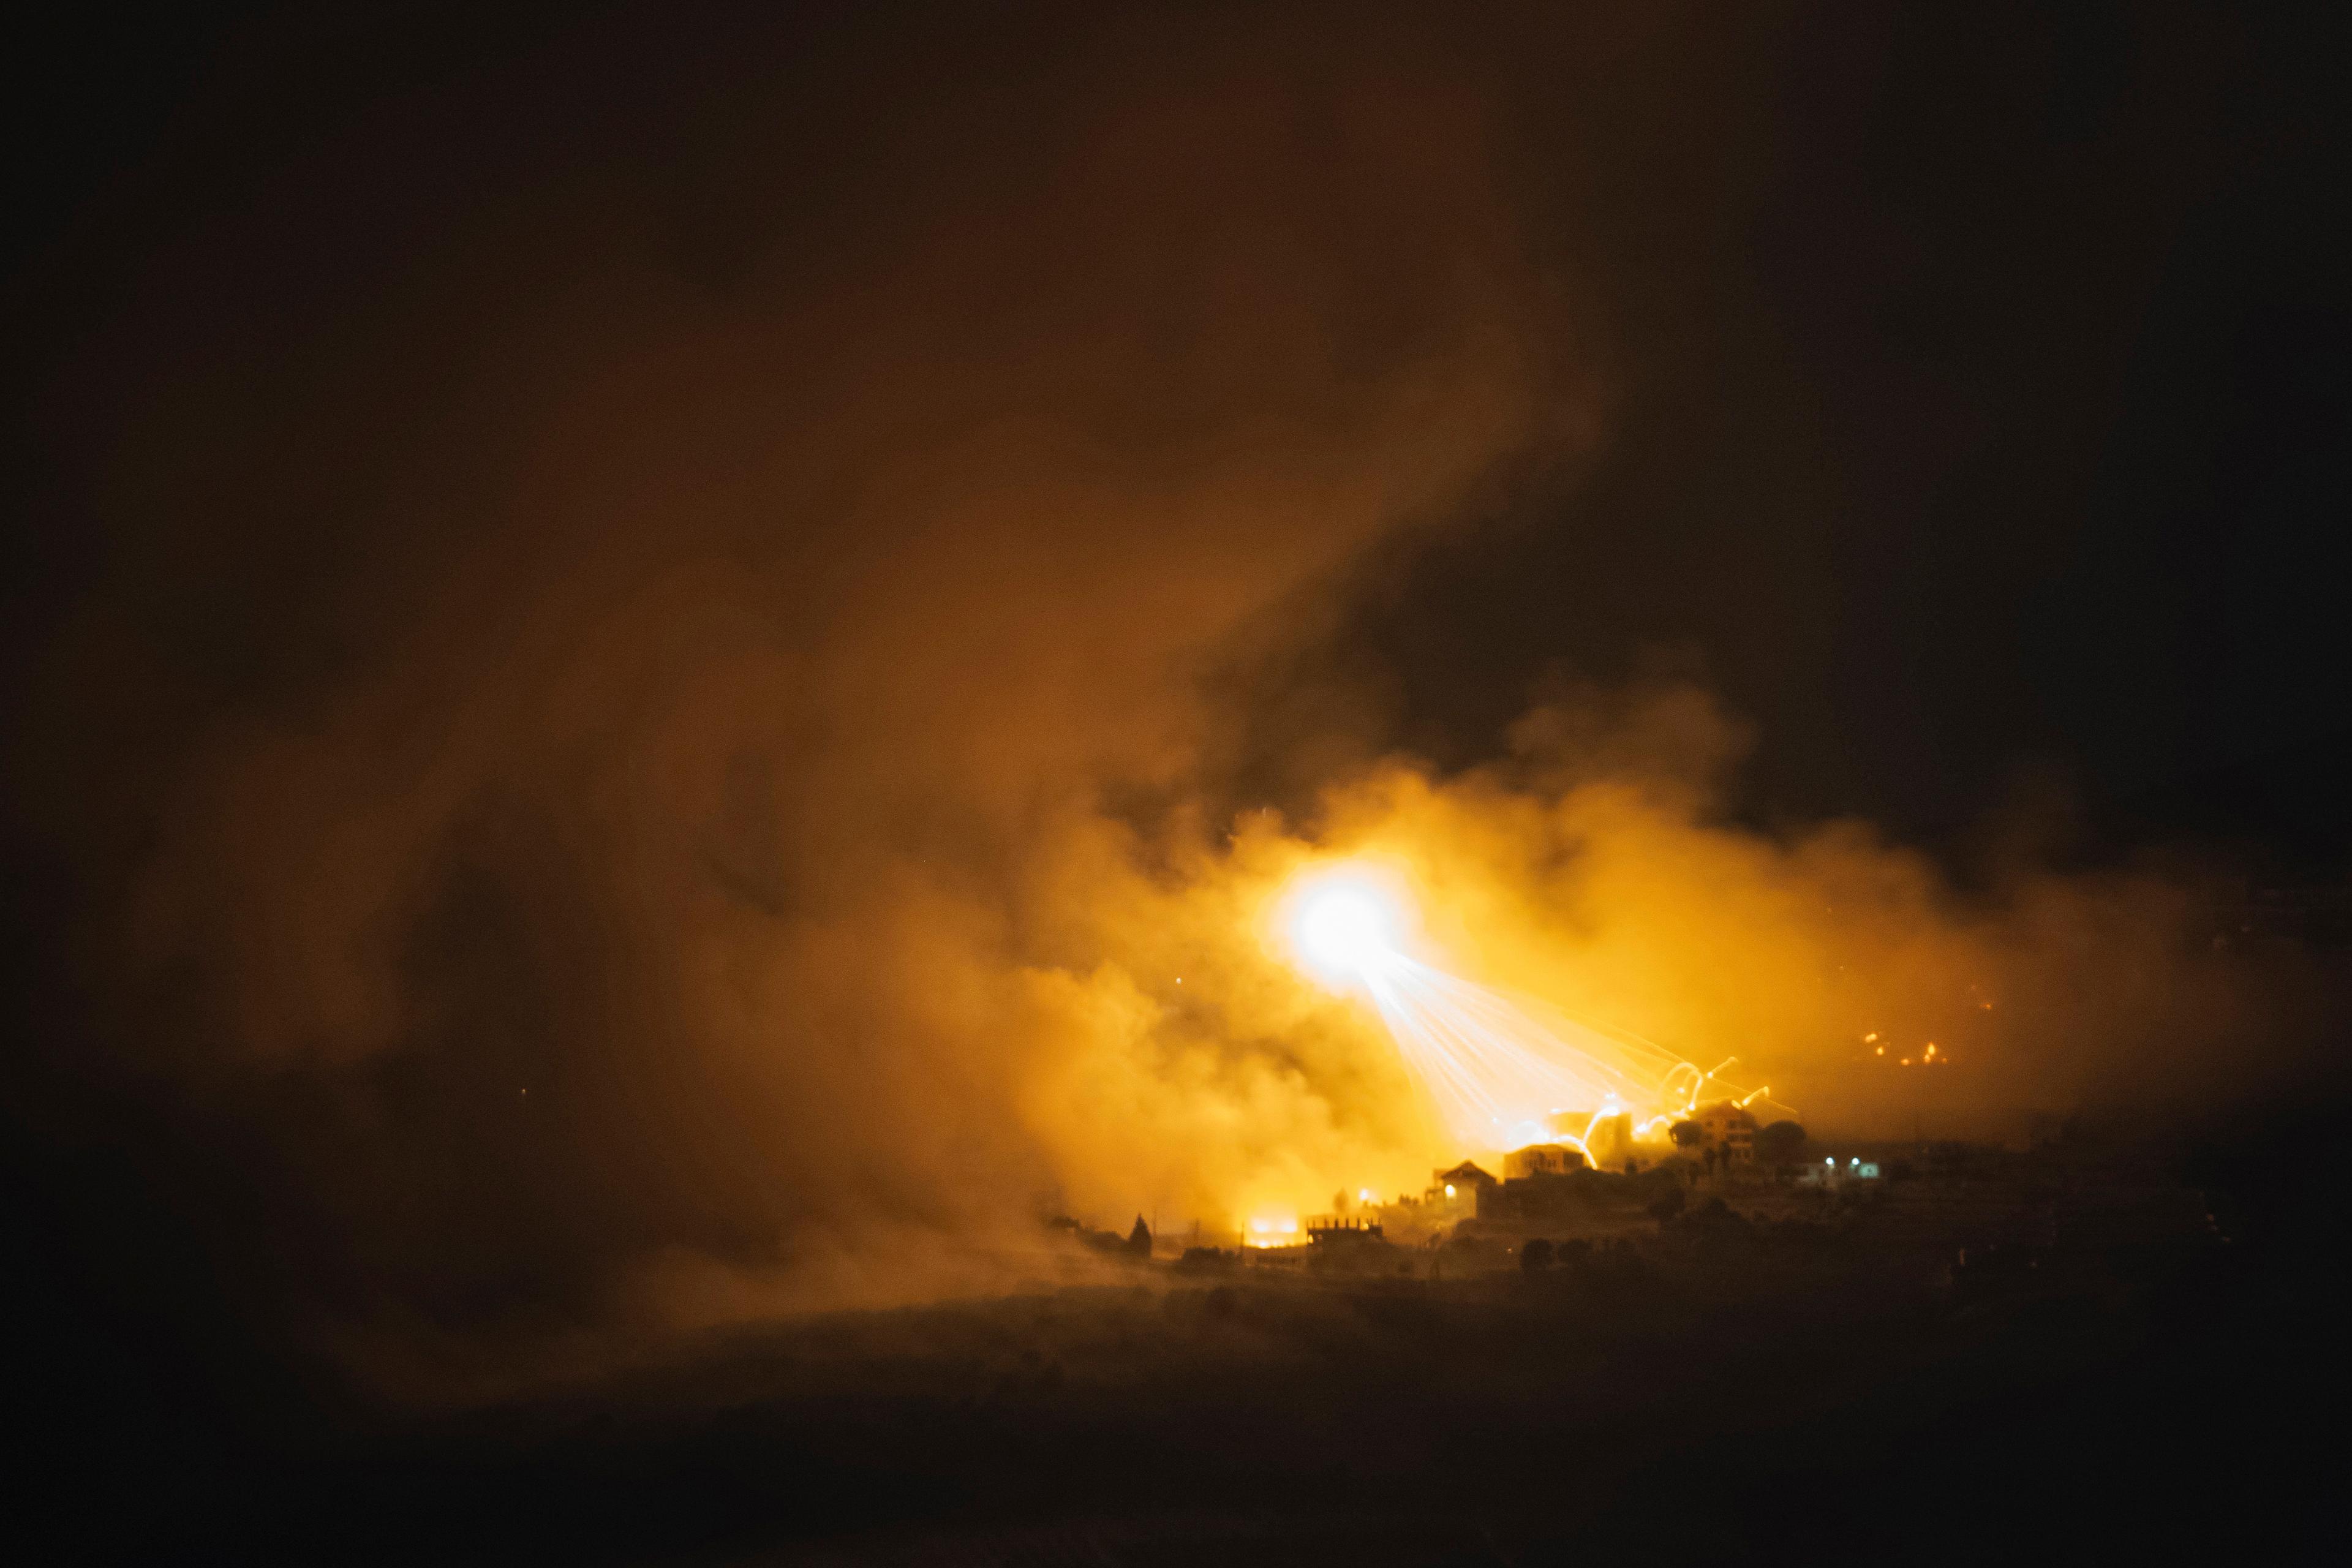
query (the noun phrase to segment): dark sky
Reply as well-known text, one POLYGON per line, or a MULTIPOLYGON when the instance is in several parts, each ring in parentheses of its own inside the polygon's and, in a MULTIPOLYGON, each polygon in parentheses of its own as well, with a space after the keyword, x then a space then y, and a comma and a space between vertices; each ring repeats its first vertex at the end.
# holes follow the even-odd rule
MULTIPOLYGON (((1487 525, 1386 558, 1323 656, 1409 743, 1451 763, 1483 755, 1548 669, 1611 682, 1657 664, 1701 671, 1759 732, 1750 805, 1769 816, 1865 814, 1908 836, 1949 834, 2041 779, 2152 831, 2253 829, 2299 848, 2336 844, 2329 804, 2346 732, 2329 542, 2348 457, 2340 26, 2265 8, 2092 5, 1774 6, 1608 27, 1504 17, 1423 28, 1414 45, 1444 54, 1486 93, 1532 263, 1566 280, 1609 401, 1598 452, 1491 500, 1487 525)), ((331 357, 421 254, 472 244, 510 192, 622 175, 651 200, 679 267, 716 273, 881 195, 877 132, 934 101, 1020 93, 1086 33, 1075 12, 1004 26, 913 14, 671 28, 621 12, 460 26, 410 12, 331 25, 292 16, 144 22, 37 21, 12 49, 16 233, 8 254, 18 546, 11 649, 20 658, 103 568, 75 471, 132 387, 255 348, 257 325, 331 357), (733 199, 755 136, 791 146, 756 204, 733 199), (256 266, 271 275, 157 281, 163 268, 256 266)), ((312 539, 281 564, 294 591, 343 546, 312 539)), ((233 684, 273 658, 252 645, 221 653, 233 684)), ((1349 24, 1301 12, 1297 35, 1349 24)))
POLYGON ((1552 244, 1591 279, 1619 398, 1607 447, 1565 494, 1532 493, 1500 509, 1499 526, 1431 552, 1354 628, 1401 680, 1413 734, 1449 759, 1486 744, 1547 660, 1613 679, 1654 659, 1700 669, 1759 730, 1754 805, 1794 818, 1854 812, 1929 837, 2051 783, 2147 833, 2237 830, 2338 848, 2347 707, 2333 537, 2352 461, 2340 38, 2329 28, 2168 7, 1992 5, 1779 11, 1599 68, 1555 60, 1559 100, 1523 112, 1590 115, 1638 156, 1559 178, 1552 244))

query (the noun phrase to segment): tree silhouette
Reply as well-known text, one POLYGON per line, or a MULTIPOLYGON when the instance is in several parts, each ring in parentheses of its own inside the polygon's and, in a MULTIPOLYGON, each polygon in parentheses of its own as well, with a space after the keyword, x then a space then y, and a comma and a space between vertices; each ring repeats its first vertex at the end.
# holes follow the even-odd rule
POLYGON ((1771 1163, 1783 1164, 1795 1163, 1801 1155, 1807 1141, 1807 1133, 1801 1124, 1783 1119, 1766 1125, 1755 1135, 1755 1148, 1759 1158, 1771 1163))

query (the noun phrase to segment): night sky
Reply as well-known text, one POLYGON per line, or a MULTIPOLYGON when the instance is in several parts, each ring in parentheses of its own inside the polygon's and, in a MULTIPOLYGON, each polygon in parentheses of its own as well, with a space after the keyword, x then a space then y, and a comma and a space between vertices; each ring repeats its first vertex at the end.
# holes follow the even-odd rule
POLYGON ((1475 753, 1547 664, 1616 679, 1654 659, 1700 669, 1759 730, 1754 805, 1799 817, 1860 813, 1918 835, 1948 831, 2020 793, 2057 786, 2149 832, 2236 831, 2341 852, 2332 777, 2344 758, 2343 652, 2326 560, 2347 458, 2343 110, 2327 81, 2336 49, 2304 28, 2127 6, 1777 11, 1580 69, 1521 111, 1566 138, 1611 149, 1610 167, 1547 169, 1546 238, 1601 290, 1600 334, 1617 381, 1606 447, 1570 485, 1511 497, 1487 530, 1399 565, 1400 584, 1360 611, 1342 656, 1385 655, 1406 733, 1449 759, 1475 753))
MULTIPOLYGON (((2235 832, 2333 855, 2345 665, 2327 560, 2347 453, 2345 141, 2336 22, 2264 7, 1746 7, 1738 18, 1348 22, 1300 12, 1281 47, 1307 50, 1321 28, 1391 35, 1479 84, 1531 260, 1570 293, 1579 352, 1606 368, 1598 449, 1466 506, 1476 526, 1390 552, 1313 661, 1402 741, 1454 763, 1483 755, 1547 671, 1612 682, 1655 667, 1698 670, 1757 731, 1752 806, 1771 816, 1865 815, 1909 836, 1951 834, 2020 793, 2055 787, 2151 833, 2235 832)), ((288 15, 164 23, 19 22, 11 142, 18 219, 8 254, 15 531, 9 637, 20 663, 114 562, 175 574, 196 547, 109 537, 84 476, 121 400, 227 354, 331 356, 422 258, 461 245, 496 255, 501 204, 566 184, 627 190, 665 263, 719 295, 850 208, 874 213, 898 160, 1051 133, 1028 89, 1088 47, 1072 15, 1001 25, 898 13, 677 27, 621 13, 451 26, 415 13, 329 25, 288 15), (755 163, 767 185, 751 203, 736 182, 755 163)), ((206 692, 238 702, 367 627, 214 624, 196 584, 152 590, 193 637, 206 692)), ((295 523, 268 592, 365 568, 315 515, 295 523)), ((415 419, 444 364, 409 363, 386 420, 415 419)), ((481 310, 545 273, 468 283, 481 310)), ((528 266, 592 271, 590 253, 528 266)))

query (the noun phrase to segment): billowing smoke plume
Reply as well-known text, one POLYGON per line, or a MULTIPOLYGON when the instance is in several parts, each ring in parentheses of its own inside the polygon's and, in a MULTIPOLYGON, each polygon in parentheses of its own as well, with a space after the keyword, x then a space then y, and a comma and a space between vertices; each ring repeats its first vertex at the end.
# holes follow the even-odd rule
POLYGON ((1640 1035, 1752 1088, 1827 1132, 2012 1138, 2090 1104, 2148 1119, 2267 1091, 2284 1064, 2248 1049, 2315 998, 2291 955, 2266 963, 2220 947, 2193 882, 2145 870, 2066 877, 2020 865, 1964 891, 1930 860, 1853 821, 1771 835, 1736 826, 1725 816, 1722 785, 1741 736, 1698 689, 1668 685, 1623 694, 1566 693, 1528 713, 1505 760, 1450 777, 1408 761, 1386 762, 1335 781, 1306 823, 1259 814, 1234 825, 1181 824, 1150 843, 1100 821, 1047 846, 1035 891, 1066 960, 1027 971, 1036 1040, 1024 1109, 1069 1186, 1106 1212, 1139 1205, 1211 1215, 1321 1208, 1335 1187, 1418 1192, 1434 1156, 1459 1156, 1363 997, 1302 982, 1276 923, 1286 884, 1304 868, 1357 858, 1392 871, 1418 908, 1414 945, 1456 973, 1588 1023, 1640 1035))
MULTIPOLYGON (((1187 790, 1209 726, 1198 677, 1241 644, 1283 645, 1298 599, 1373 538, 1440 519, 1502 463, 1565 449, 1584 395, 1556 354, 1550 287, 1520 260, 1476 100, 1399 39, 1350 44, 1171 24, 1051 42, 998 79, 972 86, 944 45, 908 63, 863 38, 764 82, 713 58, 692 85, 626 82, 679 166, 636 167, 599 144, 542 154, 487 88, 421 104, 289 168, 161 266, 128 405, 110 408, 98 506, 125 560, 68 628, 46 698, 44 828, 121 857, 80 934, 110 1055, 198 1113, 238 1174, 236 1240, 326 1323, 472 1326, 596 1308, 636 1272, 698 1257, 824 1278, 825 1260, 1031 1225, 1073 1173, 1050 1131, 1118 1111, 1055 1104, 1037 1075, 1072 1029, 1112 1029, 1103 997, 1065 1001, 1051 978, 1091 964, 1088 890, 1038 885, 1107 826, 1106 799, 1187 790), (827 70, 905 76, 883 104, 829 100, 827 70), (378 136, 445 182, 424 195, 384 187, 378 136), (794 162, 830 159, 839 191, 794 162)), ((559 120, 614 85, 588 72, 531 100, 559 120)))
POLYGON ((549 1335, 626 1308, 682 1319, 951 1288, 965 1258, 1055 1208, 1178 1219, 1425 1174, 1432 1151, 1409 1085, 1362 1016, 1302 984, 1265 949, 1264 900, 1312 855, 1371 849, 1412 866, 1440 940, 1483 976, 1702 1055, 1737 1055, 1781 1098, 1835 1121, 1907 1113, 1921 1092, 1862 1041, 1942 1042, 1960 1100, 2062 1103, 2160 1015, 2174 1039, 2225 1033, 2231 1004, 2201 978, 2165 979, 2179 914, 2173 895, 2033 882, 1990 917, 1958 909, 1924 862, 1844 826, 1784 843, 1708 826, 1719 727, 1696 699, 1595 725, 1543 709, 1496 770, 1448 778, 1397 763, 1333 777, 1314 820, 1234 819, 1209 676, 1311 637, 1333 582, 1374 542, 1447 522, 1502 475, 1576 456, 1598 398, 1568 334, 1562 284, 1526 259, 1487 104, 1415 37, 1302 37, 1174 20, 1089 38, 937 40, 896 61, 871 39, 798 40, 777 80, 713 58, 694 87, 542 58, 349 123, 167 250, 89 363, 131 366, 88 391, 87 507, 110 553, 50 657, 27 758, 27 822, 72 871, 73 1053, 176 1128, 157 1179, 182 1179, 226 1273, 313 1334, 368 1347, 549 1335), (848 70, 890 75, 886 110, 828 88, 848 70), (993 79, 959 68, 966 50, 1016 52, 993 79), (545 70, 523 126, 506 89, 545 70))

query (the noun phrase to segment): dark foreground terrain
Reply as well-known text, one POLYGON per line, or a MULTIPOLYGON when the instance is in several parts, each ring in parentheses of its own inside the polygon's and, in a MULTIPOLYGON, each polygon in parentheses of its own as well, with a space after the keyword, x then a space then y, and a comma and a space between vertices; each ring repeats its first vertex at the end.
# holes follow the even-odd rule
POLYGON ((2341 1139, 2315 1126, 2171 1157, 2210 1194, 2228 1241, 1964 1268, 1831 1226, 1674 1222, 1645 1241, 1573 1253, 1553 1268, 1439 1280, 1134 1268, 1129 1283, 885 1313, 843 1315, 713 1340, 664 1364, 506 1407, 427 1420, 321 1405, 260 1366, 234 1387, 155 1347, 102 1344, 89 1324, 63 1324, 39 1387, 52 1414, 17 1519, 72 1557, 387 1562, 1079 1563, 1668 1562, 2173 1559, 2189 1547, 2324 1557, 2344 1455, 2334 1207, 2324 1194, 2341 1139))

